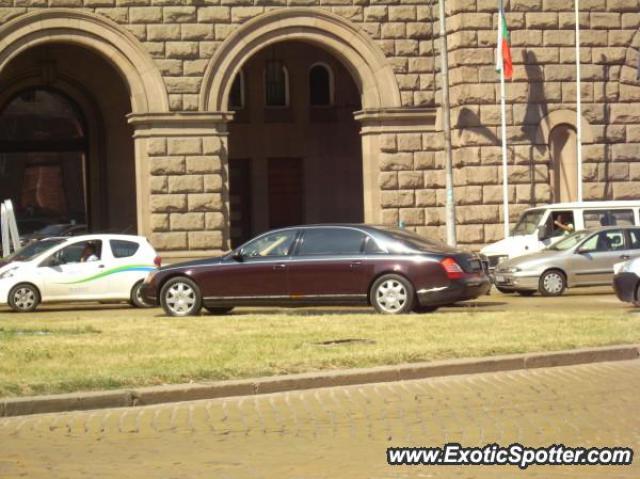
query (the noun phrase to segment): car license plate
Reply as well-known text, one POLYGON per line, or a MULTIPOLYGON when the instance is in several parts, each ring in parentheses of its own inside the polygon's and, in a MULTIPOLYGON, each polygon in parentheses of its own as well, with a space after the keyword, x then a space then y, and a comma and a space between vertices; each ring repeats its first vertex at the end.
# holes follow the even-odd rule
POLYGON ((496 278, 496 282, 502 283, 506 282, 506 277, 502 275, 497 275, 496 278))

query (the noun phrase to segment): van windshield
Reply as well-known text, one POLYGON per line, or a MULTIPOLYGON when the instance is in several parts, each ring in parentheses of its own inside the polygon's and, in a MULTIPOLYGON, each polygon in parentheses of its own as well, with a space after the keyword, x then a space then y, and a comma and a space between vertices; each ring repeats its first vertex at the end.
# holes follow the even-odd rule
POLYGON ((546 210, 541 209, 539 210, 531 210, 524 212, 518 221, 512 232, 512 235, 526 235, 533 234, 540 223, 540 221, 545 211, 546 210))

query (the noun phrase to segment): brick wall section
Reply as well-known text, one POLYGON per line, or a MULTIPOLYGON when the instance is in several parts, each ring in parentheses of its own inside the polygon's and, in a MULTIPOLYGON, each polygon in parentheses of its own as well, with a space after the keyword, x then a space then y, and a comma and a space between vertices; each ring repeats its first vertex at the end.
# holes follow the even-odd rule
POLYGON ((150 160, 150 177, 151 240, 157 249, 164 251, 179 250, 221 250, 227 248, 226 239, 222 235, 227 219, 225 203, 224 182, 225 171, 223 167, 224 147, 219 137, 210 137, 175 137, 150 139, 148 145, 148 153, 150 160))

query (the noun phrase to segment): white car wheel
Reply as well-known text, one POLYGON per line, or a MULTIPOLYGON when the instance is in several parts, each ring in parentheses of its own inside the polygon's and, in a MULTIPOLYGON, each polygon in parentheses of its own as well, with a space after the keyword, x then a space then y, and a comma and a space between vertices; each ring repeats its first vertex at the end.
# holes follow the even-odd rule
POLYGON ((169 316, 184 316, 197 315, 202 307, 201 296, 198 286, 191 280, 185 277, 178 277, 169 280, 163 287, 161 293, 161 303, 164 310, 169 316))
POLYGON ((40 302, 40 295, 38 289, 34 286, 30 284, 20 284, 13 287, 9 293, 8 302, 10 307, 17 312, 31 312, 36 309, 40 302))

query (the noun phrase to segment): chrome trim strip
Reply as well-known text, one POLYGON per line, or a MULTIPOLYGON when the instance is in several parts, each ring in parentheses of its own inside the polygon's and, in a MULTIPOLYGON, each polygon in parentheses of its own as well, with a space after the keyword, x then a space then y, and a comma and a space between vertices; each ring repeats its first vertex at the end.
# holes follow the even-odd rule
POLYGON ((428 293, 441 291, 447 289, 447 286, 442 286, 444 287, 438 287, 427 289, 422 289, 417 291, 418 294, 423 294, 428 293))
POLYGON ((203 297, 204 300, 231 300, 254 299, 285 299, 289 300, 304 299, 331 298, 355 298, 366 297, 366 294, 336 294, 314 295, 301 295, 294 294, 290 295, 271 295, 249 296, 211 296, 203 297))

